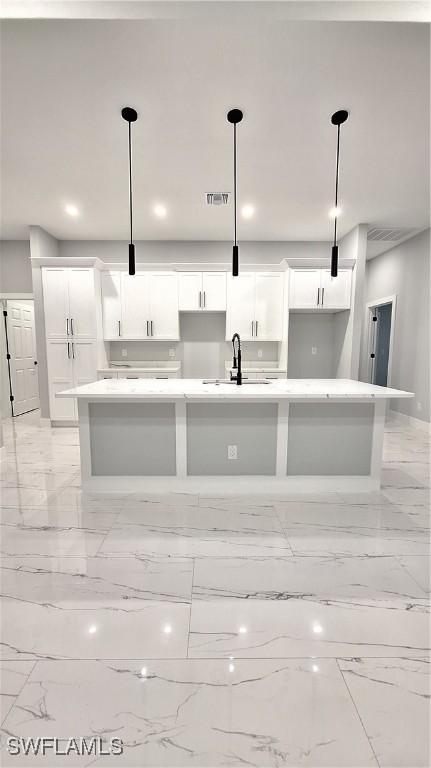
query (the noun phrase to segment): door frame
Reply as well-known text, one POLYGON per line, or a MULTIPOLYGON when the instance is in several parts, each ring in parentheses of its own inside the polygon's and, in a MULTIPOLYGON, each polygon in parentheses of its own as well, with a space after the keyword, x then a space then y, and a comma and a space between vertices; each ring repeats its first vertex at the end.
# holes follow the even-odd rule
POLYGON ((391 317, 391 324, 389 346, 388 364, 387 371, 387 386, 391 387, 394 337, 397 298, 397 294, 394 294, 366 303, 366 316, 367 338, 367 381, 372 384, 373 370, 373 363, 370 356, 374 349, 374 323, 372 319, 373 315, 373 310, 378 307, 391 304, 392 308, 391 317))

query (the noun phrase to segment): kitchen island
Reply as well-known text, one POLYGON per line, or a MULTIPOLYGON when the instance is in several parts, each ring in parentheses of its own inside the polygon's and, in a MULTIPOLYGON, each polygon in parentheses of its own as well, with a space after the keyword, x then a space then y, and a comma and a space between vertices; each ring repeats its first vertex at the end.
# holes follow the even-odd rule
POLYGON ((372 385, 352 380, 284 379, 267 382, 247 382, 240 386, 231 383, 205 382, 195 379, 147 380, 107 379, 58 393, 57 397, 76 398, 78 405, 82 484, 84 490, 104 492, 132 492, 136 491, 210 493, 258 493, 338 491, 369 491, 379 489, 386 407, 388 399, 413 397, 412 393, 372 385))

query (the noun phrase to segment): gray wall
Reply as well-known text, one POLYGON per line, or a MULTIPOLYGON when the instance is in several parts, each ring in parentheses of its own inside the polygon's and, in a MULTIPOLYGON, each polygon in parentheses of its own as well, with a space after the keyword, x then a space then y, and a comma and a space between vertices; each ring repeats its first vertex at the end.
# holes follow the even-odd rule
MULTIPOLYGON (((415 392, 415 398, 411 400, 393 400, 391 406, 394 410, 421 420, 430 422, 430 230, 428 229, 385 253, 367 262, 365 296, 364 304, 396 294, 397 298, 394 332, 394 341, 391 385, 396 388, 415 392)), ((363 315, 363 324, 360 378, 365 381, 367 376, 367 331, 364 308, 363 315)))
POLYGON ((30 244, 28 240, 20 241, 2 240, 0 243, 0 293, 32 293, 32 277, 30 257, 30 244))
POLYGON ((288 374, 289 378, 334 378, 336 374, 336 366, 334 344, 334 314, 295 313, 291 312, 289 319, 289 345, 288 374), (312 348, 316 348, 316 354, 312 355, 312 348))

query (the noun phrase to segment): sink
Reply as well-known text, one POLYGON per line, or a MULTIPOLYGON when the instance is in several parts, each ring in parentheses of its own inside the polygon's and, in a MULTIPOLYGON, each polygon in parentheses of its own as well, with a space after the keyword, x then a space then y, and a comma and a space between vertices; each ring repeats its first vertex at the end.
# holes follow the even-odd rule
MULTIPOLYGON (((209 380, 203 380, 202 383, 205 384, 215 384, 213 385, 228 384, 237 386, 237 382, 229 379, 213 379, 209 380)), ((249 380, 247 379, 242 381, 242 384, 239 386, 246 385, 267 385, 271 383, 269 380, 249 380)))

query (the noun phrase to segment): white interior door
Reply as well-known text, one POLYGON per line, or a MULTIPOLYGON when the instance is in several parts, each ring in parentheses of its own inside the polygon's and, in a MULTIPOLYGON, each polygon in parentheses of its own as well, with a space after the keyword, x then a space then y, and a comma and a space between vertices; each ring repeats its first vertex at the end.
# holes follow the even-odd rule
POLYGON ((26 301, 8 300, 7 305, 7 318, 8 340, 10 359, 10 371, 13 402, 13 412, 14 416, 39 408, 39 398, 34 321, 34 306, 32 301, 26 301))
POLYGON ((150 334, 152 339, 179 340, 179 333, 178 294, 178 287, 177 274, 173 272, 150 273, 149 278, 150 325, 150 334))
POLYGON ((203 292, 203 309, 207 311, 226 311, 226 273, 221 271, 217 272, 204 272, 202 284, 203 292))
POLYGON ((348 269, 339 269, 337 277, 331 277, 330 270, 322 269, 321 272, 321 303, 323 307, 338 309, 349 309, 351 302, 351 280, 352 272, 348 269))
POLYGON ((279 341, 282 339, 283 327, 283 307, 284 285, 284 273, 256 273, 255 326, 255 339, 265 341, 279 341))
POLYGON ((121 273, 121 289, 122 321, 121 336, 127 339, 146 339, 150 336, 148 331, 150 318, 148 303, 148 275, 145 273, 136 273, 133 277, 125 273, 121 273))
POLYGON ((121 323, 122 318, 121 313, 121 276, 120 272, 110 272, 106 271, 101 273, 101 285, 103 316, 103 322, 104 338, 110 340, 117 339, 121 337, 122 330, 121 323))
POLYGON ((68 269, 61 267, 50 267, 42 269, 45 323, 45 332, 47 340, 62 339, 66 338, 70 331, 69 324, 69 302, 68 279, 68 269))
POLYGON ((320 297, 321 275, 321 269, 299 269, 295 268, 290 270, 290 308, 294 309, 296 308, 300 309, 317 308, 318 304, 318 297, 320 297))
POLYGON ((230 340, 235 332, 239 333, 242 341, 254 340, 255 300, 255 272, 242 272, 238 277, 227 276, 227 308, 226 339, 230 340))
POLYGON ((48 342, 47 349, 49 385, 50 415, 51 420, 76 420, 76 407, 75 400, 70 398, 57 398, 56 393, 66 389, 70 389, 74 386, 72 352, 72 341, 61 340, 48 342))
POLYGON ((90 340, 95 338, 96 334, 96 301, 94 281, 94 270, 90 268, 69 268, 68 272, 69 286, 69 304, 70 334, 76 341, 81 340, 90 340))
POLYGON ((202 299, 202 272, 178 272, 179 311, 197 311, 201 309, 202 299))

